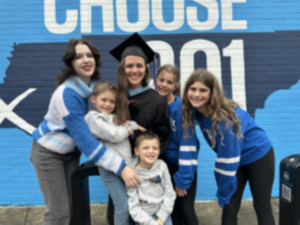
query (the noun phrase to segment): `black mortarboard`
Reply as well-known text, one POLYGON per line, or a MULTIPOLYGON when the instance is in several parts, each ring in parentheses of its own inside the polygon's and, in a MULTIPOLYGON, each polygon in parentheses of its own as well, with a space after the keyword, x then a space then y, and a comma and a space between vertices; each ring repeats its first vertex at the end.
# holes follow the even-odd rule
POLYGON ((141 57, 145 59, 146 63, 149 63, 154 60, 154 56, 155 54, 154 52, 146 42, 142 39, 138 33, 134 33, 124 41, 112 50, 110 52, 111 55, 115 57, 118 61, 120 61, 125 57, 130 55, 137 56, 141 57))

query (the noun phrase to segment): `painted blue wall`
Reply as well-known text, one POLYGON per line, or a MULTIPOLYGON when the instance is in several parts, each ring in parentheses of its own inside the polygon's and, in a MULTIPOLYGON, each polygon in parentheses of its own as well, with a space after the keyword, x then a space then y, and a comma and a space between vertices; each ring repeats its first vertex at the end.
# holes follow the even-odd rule
MULTIPOLYGON (((256 0, 212 0, 207 4, 203 1, 181 0, 167 1, 129 0, 123 4, 121 0, 109 1, 99 6, 96 1, 75 0, 21 0, 14 1, 2 0, 0 10, 0 182, 0 205, 42 205, 43 201, 34 171, 29 159, 32 139, 30 133, 43 119, 52 92, 55 87, 55 77, 62 67, 61 56, 66 42, 73 37, 85 37, 97 46, 101 51, 103 56, 101 73, 102 79, 115 82, 117 70, 117 63, 107 52, 133 32, 138 31, 145 39, 161 56, 160 63, 172 62, 180 68, 182 85, 189 74, 196 68, 205 67, 217 74, 221 80, 228 96, 234 98, 255 118, 257 122, 268 134, 274 145, 276 161, 276 172, 272 196, 279 197, 279 164, 283 158, 292 154, 299 154, 300 130, 300 62, 300 1, 288 0, 283 1, 271 0, 260 1, 256 0)), ((209 148, 199 132, 201 143, 199 158, 197 200, 215 200, 216 188, 213 171, 215 155, 209 148)), ((99 177, 92 177, 90 180, 91 202, 107 202, 107 193, 99 177)), ((247 187, 244 198, 252 198, 247 187)), ((82 162, 87 161, 83 155, 82 162)))

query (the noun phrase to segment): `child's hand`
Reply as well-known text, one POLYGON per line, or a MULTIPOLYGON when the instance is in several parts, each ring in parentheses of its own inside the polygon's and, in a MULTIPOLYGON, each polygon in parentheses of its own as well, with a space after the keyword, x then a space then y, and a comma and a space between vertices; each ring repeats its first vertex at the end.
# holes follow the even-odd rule
POLYGON ((157 221, 160 225, 164 225, 164 221, 159 218, 157 218, 156 223, 157 221))
POLYGON ((132 130, 128 130, 129 137, 130 135, 131 137, 134 133, 134 131, 132 130))
POLYGON ((164 225, 164 221, 159 218, 157 218, 156 223, 157 221, 160 225, 164 225))
POLYGON ((175 189, 176 194, 180 197, 185 197, 183 196, 187 195, 187 191, 184 189, 182 189, 176 186, 175 189))
POLYGON ((146 132, 148 130, 143 127, 139 125, 138 126, 138 130, 143 131, 141 132, 146 132))

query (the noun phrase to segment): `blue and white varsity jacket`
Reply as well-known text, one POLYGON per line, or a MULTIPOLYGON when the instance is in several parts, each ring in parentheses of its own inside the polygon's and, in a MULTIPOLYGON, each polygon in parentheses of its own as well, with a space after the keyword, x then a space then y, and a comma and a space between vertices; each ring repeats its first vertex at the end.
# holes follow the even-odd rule
POLYGON ((85 121, 84 116, 88 110, 88 99, 92 92, 93 87, 95 83, 92 82, 89 88, 78 76, 73 76, 58 87, 54 92, 51 98, 47 113, 44 119, 37 129, 33 133, 33 138, 43 147, 60 154, 65 154, 74 151, 76 146, 90 159, 94 161, 96 165, 101 166, 119 175, 125 164, 125 160, 113 152, 108 150, 105 146, 95 139, 91 133, 85 121))
MULTIPOLYGON (((247 165, 260 159, 265 155, 266 155, 272 146, 271 142, 264 131, 256 125, 255 121, 247 112, 240 108, 236 108, 235 111, 241 124, 241 133, 243 136, 242 140, 237 138, 236 133, 232 127, 226 127, 224 123, 220 122, 220 129, 223 134, 223 138, 221 141, 221 136, 216 127, 216 134, 216 144, 213 150, 217 153, 217 156, 214 170, 218 188, 217 195, 219 204, 222 208, 227 204, 229 204, 231 197, 236 190, 236 186, 237 182, 236 175, 239 166, 247 165)), ((212 120, 209 118, 202 118, 198 111, 195 109, 195 122, 198 122, 205 138, 209 145, 212 146, 211 137, 212 120)))
POLYGON ((167 149, 163 157, 168 161, 174 164, 178 165, 178 170, 173 177, 175 185, 180 188, 185 190, 189 188, 194 178, 195 172, 197 171, 199 143, 195 133, 191 130, 189 131, 189 135, 186 139, 184 136, 184 132, 182 128, 183 122, 181 118, 182 112, 182 102, 181 97, 175 96, 175 100, 169 104, 169 115, 171 128, 171 132, 169 140, 167 149))

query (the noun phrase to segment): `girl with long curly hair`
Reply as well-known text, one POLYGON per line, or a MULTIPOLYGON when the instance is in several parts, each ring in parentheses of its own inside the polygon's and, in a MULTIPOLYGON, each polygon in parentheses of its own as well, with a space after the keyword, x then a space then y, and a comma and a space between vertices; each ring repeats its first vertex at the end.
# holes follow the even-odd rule
POLYGON ((267 135, 256 123, 254 119, 245 111, 239 107, 237 103, 232 100, 225 97, 222 90, 222 87, 214 75, 208 71, 203 69, 198 69, 192 73, 186 82, 182 98, 183 104, 182 113, 185 120, 183 126, 186 133, 189 127, 198 123, 206 140, 210 146, 217 154, 214 171, 218 189, 217 194, 219 205, 223 208, 222 219, 222 225, 237 225, 237 215, 239 210, 244 189, 247 182, 249 182, 255 209, 259 225, 275 225, 270 201, 272 188, 274 177, 274 153, 272 144, 267 135))

